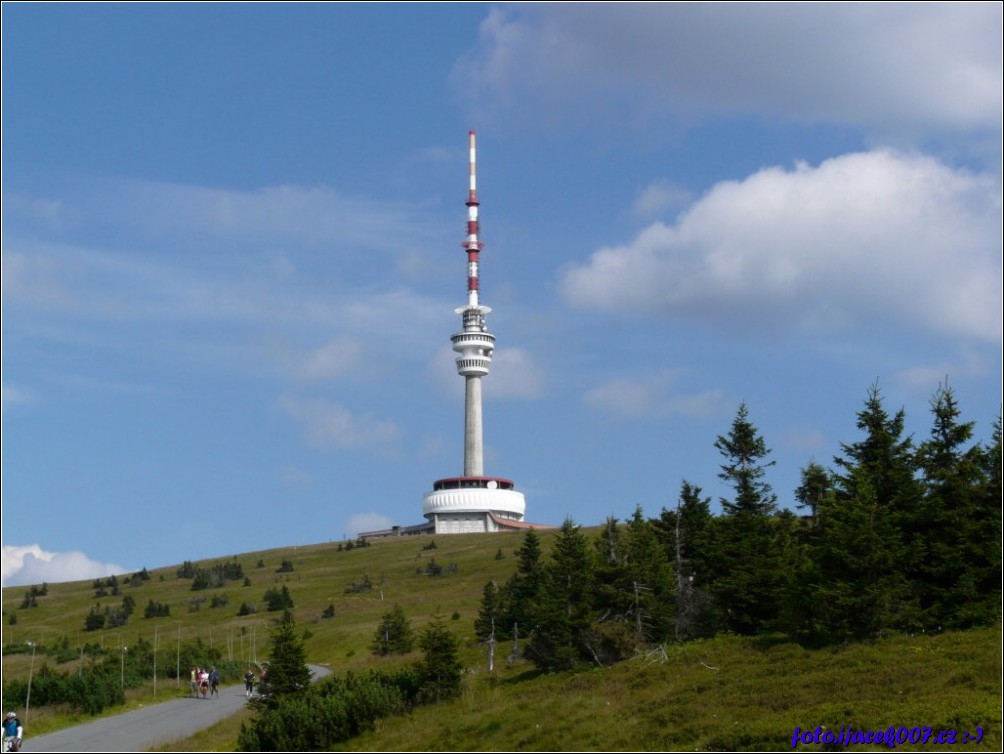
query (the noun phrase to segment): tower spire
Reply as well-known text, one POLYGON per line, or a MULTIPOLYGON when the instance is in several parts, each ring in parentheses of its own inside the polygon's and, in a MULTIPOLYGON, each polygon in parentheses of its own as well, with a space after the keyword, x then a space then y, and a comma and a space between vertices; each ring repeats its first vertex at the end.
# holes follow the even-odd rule
POLYGON ((466 249, 468 257, 468 306, 473 307, 478 306, 479 290, 479 255, 483 245, 479 238, 480 229, 479 224, 479 203, 477 195, 476 176, 476 134, 472 129, 469 133, 469 190, 467 202, 467 235, 462 247, 466 249))

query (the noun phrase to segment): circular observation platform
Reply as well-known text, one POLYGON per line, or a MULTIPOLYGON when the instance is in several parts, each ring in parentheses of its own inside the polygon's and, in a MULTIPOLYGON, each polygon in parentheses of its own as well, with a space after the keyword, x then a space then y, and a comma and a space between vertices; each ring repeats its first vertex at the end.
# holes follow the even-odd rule
POLYGON ((422 510, 424 516, 428 518, 438 514, 477 513, 494 513, 499 517, 516 521, 522 521, 525 514, 525 499, 523 494, 514 489, 514 484, 511 480, 493 477, 457 477, 438 480, 433 484, 433 491, 424 495, 422 510))

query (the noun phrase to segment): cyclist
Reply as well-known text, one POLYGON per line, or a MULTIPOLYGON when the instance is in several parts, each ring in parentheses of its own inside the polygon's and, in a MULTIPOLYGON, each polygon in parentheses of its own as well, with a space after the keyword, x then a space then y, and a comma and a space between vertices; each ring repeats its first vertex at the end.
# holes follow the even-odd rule
POLYGON ((20 751, 23 735, 23 727, 16 713, 11 711, 6 714, 3 727, 3 752, 16 752, 20 751))

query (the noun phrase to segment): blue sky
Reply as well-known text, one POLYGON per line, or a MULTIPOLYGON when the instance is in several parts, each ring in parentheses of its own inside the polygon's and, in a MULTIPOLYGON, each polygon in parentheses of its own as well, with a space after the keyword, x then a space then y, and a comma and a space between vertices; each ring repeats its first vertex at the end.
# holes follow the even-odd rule
POLYGON ((381 525, 419 523, 422 497, 434 480, 463 472, 463 379, 456 375, 449 343, 465 298, 464 234, 468 129, 477 130, 482 231, 482 295, 498 350, 484 389, 486 473, 511 478, 526 495, 528 521, 559 524, 567 515, 586 525, 674 506, 684 478, 716 500, 724 495, 715 443, 745 401, 776 462, 766 477, 786 507, 809 460, 830 466, 842 443, 857 441, 856 414, 874 383, 920 441, 930 430, 929 400, 946 377, 979 439, 987 439, 1001 406, 1002 12, 1000 3, 876 4, 3 4, 3 312, 3 577, 5 585, 84 578, 280 546, 323 542, 381 525))

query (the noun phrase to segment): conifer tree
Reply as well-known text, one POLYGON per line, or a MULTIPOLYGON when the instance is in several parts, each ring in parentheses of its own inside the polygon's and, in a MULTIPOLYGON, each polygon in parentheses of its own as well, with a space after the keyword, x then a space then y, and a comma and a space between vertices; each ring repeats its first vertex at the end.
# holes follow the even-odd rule
POLYGON ((710 511, 710 498, 702 497, 702 489, 685 480, 681 484, 680 492, 675 510, 663 508, 659 519, 654 522, 654 529, 663 544, 666 553, 673 566, 676 610, 674 635, 677 640, 685 640, 691 637, 713 635, 719 620, 706 586, 712 581, 715 546, 714 536, 717 523, 710 511))
POLYGON ((438 612, 420 633, 419 644, 424 653, 423 659, 416 665, 420 688, 419 694, 422 701, 434 703, 455 696, 459 693, 463 668, 459 659, 459 644, 456 638, 448 629, 438 612))
POLYGON ((917 470, 912 439, 904 436, 905 412, 901 409, 892 416, 885 410, 881 393, 876 384, 869 388, 864 408, 858 413, 857 426, 866 436, 856 443, 840 445, 844 456, 833 458, 838 470, 833 479, 839 495, 852 494, 856 480, 866 479, 873 490, 879 506, 893 516, 901 527, 908 545, 919 527, 917 512, 922 492, 915 476, 917 470), (851 475, 855 470, 861 473, 851 475))
POLYGON ((671 596, 673 591, 670 562, 664 549, 661 545, 652 524, 645 516, 641 506, 637 506, 625 529, 624 545, 625 555, 625 582, 632 600, 631 611, 638 641, 662 641, 671 636, 673 632, 674 601, 671 596))
POLYGON ((770 452, 755 426, 750 421, 746 404, 741 402, 728 435, 718 437, 715 446, 724 458, 719 477, 733 487, 734 497, 720 500, 724 513, 717 553, 718 571, 712 587, 728 628, 742 634, 755 633, 768 626, 777 618, 785 575, 771 516, 776 508, 776 497, 770 485, 764 479, 766 469, 775 463, 766 459, 770 452))
POLYGON ((542 559, 540 539, 531 528, 525 533, 519 553, 519 559, 516 572, 507 583, 505 591, 506 595, 507 613, 504 620, 506 633, 512 632, 514 625, 518 625, 520 634, 526 636, 531 632, 536 622, 539 602, 545 586, 546 574, 542 559))
MULTIPOLYGON (((976 583, 980 594, 985 596, 981 609, 983 613, 990 612, 994 621, 1001 619, 1002 526, 1002 418, 999 414, 994 422, 991 442, 983 450, 981 457, 983 472, 983 482, 977 500, 974 524, 983 528, 982 535, 988 544, 974 567, 976 583)), ((985 622, 987 616, 981 614, 979 621, 985 622)))
POLYGON ((510 633, 504 629, 506 610, 504 603, 503 590, 493 581, 488 581, 484 587, 479 612, 474 624, 475 635, 479 641, 487 641, 494 634, 495 639, 504 639, 511 638, 510 633))
POLYGON ((871 385, 862 409, 857 415, 857 427, 865 436, 855 443, 840 445, 843 456, 832 459, 839 470, 833 476, 833 489, 821 505, 814 558, 818 568, 818 582, 810 602, 818 607, 815 617, 818 632, 824 641, 872 638, 886 629, 915 629, 917 625, 916 599, 911 580, 920 558, 920 488, 915 478, 916 465, 912 440, 903 436, 906 419, 903 410, 892 416, 885 409, 880 389, 871 385))
POLYGON ((595 578, 593 561, 586 538, 572 519, 567 517, 554 540, 550 564, 551 582, 564 603, 567 614, 588 614, 591 608, 595 578))
POLYGON ((830 476, 825 468, 813 461, 801 470, 801 485, 794 491, 798 509, 808 508, 812 521, 815 522, 818 509, 825 498, 831 487, 830 476))
POLYGON ((603 526, 594 543, 595 557, 596 592, 594 598, 595 607, 600 615, 617 620, 623 620, 629 608, 629 603, 625 601, 623 593, 624 583, 624 555, 620 528, 616 517, 607 517, 603 526))
POLYGON ((814 577, 797 601, 805 607, 801 633, 813 642, 821 644, 874 638, 897 621, 905 595, 905 582, 897 561, 897 549, 886 547, 887 543, 896 541, 898 536, 892 518, 884 513, 866 471, 853 468, 845 479, 853 488, 853 494, 830 495, 820 509, 813 553, 814 577))
POLYGON ((311 675, 305 661, 306 654, 302 638, 296 632, 295 620, 289 611, 285 610, 279 622, 270 630, 271 648, 267 671, 259 686, 261 704, 267 709, 274 709, 285 698, 303 691, 310 685, 311 675))
POLYGON ((1000 548, 1000 498, 991 511, 981 504, 981 496, 986 486, 984 451, 979 445, 970 445, 975 422, 959 422, 960 412, 954 394, 947 385, 940 385, 931 402, 933 422, 930 438, 919 446, 917 456, 924 484, 924 497, 921 512, 923 526, 918 539, 923 543, 924 556, 918 563, 920 605, 923 623, 927 628, 964 627, 993 621, 999 596, 999 566, 996 572, 997 589, 986 590, 986 574, 994 564, 993 553, 1000 548))
POLYGON ((383 614, 381 622, 374 635, 371 647, 374 654, 380 655, 409 653, 414 648, 414 633, 411 623, 400 606, 396 604, 391 610, 383 614))
POLYGON ((527 656, 541 669, 570 669, 588 657, 588 635, 592 617, 594 575, 592 560, 586 539, 571 518, 566 518, 555 539, 550 561, 547 566, 544 586, 538 598, 535 624, 527 645, 527 656))

